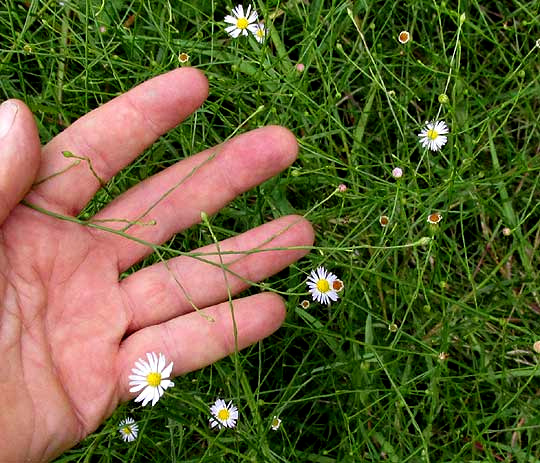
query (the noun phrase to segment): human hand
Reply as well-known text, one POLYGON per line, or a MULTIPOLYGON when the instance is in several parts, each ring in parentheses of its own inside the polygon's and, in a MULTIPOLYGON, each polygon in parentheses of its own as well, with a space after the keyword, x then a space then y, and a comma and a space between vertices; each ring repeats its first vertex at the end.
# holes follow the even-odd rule
MULTIPOLYGON (((133 187, 98 213, 92 221, 120 231, 126 224, 105 220, 110 217, 146 222, 155 221, 155 225, 133 225, 125 231, 136 240, 65 219, 76 216, 101 185, 86 161, 72 167, 73 160, 61 156, 64 150, 89 159, 98 177, 106 181, 161 136, 196 109, 207 98, 207 82, 200 72, 186 67, 152 79, 86 115, 41 148, 32 115, 23 103, 10 99, 0 110, 2 117, 14 112, 14 120, 0 123, 0 351, 2 370, 0 377, 0 462, 39 461, 52 459, 94 430, 114 411, 118 404, 136 396, 129 393, 128 377, 135 361, 147 352, 161 352, 174 363, 173 376, 201 368, 233 352, 236 347, 226 285, 235 294, 247 287, 246 281, 257 281, 277 272, 305 254, 303 249, 242 253, 251 249, 311 245, 314 235, 308 222, 297 216, 284 217, 222 242, 220 252, 236 250, 241 254, 223 254, 222 259, 237 276, 227 273, 227 285, 222 268, 185 256, 149 266, 119 281, 119 275, 153 250, 142 242, 163 243, 172 235, 200 221, 201 210, 212 215, 240 193, 278 173, 294 161, 298 149, 293 136, 281 127, 267 127, 240 135, 218 147, 188 158, 133 187), (65 216, 63 220, 31 208, 28 204, 65 216), (194 311, 189 298, 206 316, 194 311)), ((282 322, 286 311, 282 299, 271 292, 233 300, 239 349, 271 334, 282 322)), ((219 264, 219 256, 212 254, 207 259, 219 264)), ((198 251, 215 252, 215 244, 198 251)))

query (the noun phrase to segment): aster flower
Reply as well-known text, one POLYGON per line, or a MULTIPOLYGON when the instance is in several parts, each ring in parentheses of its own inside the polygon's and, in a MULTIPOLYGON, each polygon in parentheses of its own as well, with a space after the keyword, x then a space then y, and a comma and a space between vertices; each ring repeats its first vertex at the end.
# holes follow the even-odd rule
POLYGON ((259 27, 256 23, 258 16, 256 11, 252 9, 251 4, 247 9, 245 13, 242 5, 237 5, 232 11, 232 15, 228 15, 223 19, 227 23, 232 25, 225 28, 225 30, 231 37, 235 38, 241 35, 248 36, 248 31, 256 35, 259 27))
POLYGON ((227 427, 232 428, 236 426, 236 422, 238 419, 238 411, 237 407, 233 405, 231 400, 227 405, 224 400, 218 398, 215 402, 210 408, 210 411, 213 417, 210 420, 210 424, 211 428, 218 426, 218 429, 222 429, 223 427, 227 427))
POLYGON ((426 122, 426 128, 424 128, 418 136, 420 137, 420 141, 423 147, 427 147, 433 151, 438 151, 447 143, 447 138, 444 134, 450 133, 448 127, 444 121, 438 121, 434 122, 432 121, 430 122, 426 122))
POLYGON ((255 30, 254 34, 255 38, 259 43, 263 43, 266 37, 266 29, 263 23, 258 23, 255 30))
POLYGON ((137 437, 138 433, 138 425, 133 418, 129 417, 119 422, 118 430, 122 438, 126 442, 130 442, 134 441, 137 437))
POLYGON ((337 293, 342 290, 344 286, 342 281, 337 278, 337 276, 332 273, 327 271, 324 267, 319 267, 315 270, 312 270, 307 282, 308 287, 313 299, 324 304, 330 305, 331 301, 336 301, 339 297, 337 293))
POLYGON ((427 221, 429 224, 434 225, 438 224, 442 219, 442 215, 439 213, 432 213, 428 216, 427 221))
POLYGON ((271 428, 273 431, 277 431, 279 428, 282 422, 282 421, 279 417, 275 416, 274 415, 271 424, 271 428))
POLYGON ((402 44, 406 44, 410 39, 410 33, 407 31, 401 31, 398 36, 398 41, 402 44))
POLYGON ((403 170, 399 167, 395 167, 392 171, 392 176, 397 179, 401 178, 403 174, 403 170))
POLYGON ((143 406, 150 402, 153 407, 168 388, 174 386, 174 383, 168 379, 172 371, 173 366, 173 362, 165 366, 166 361, 164 355, 160 353, 157 356, 154 352, 146 354, 148 362, 140 358, 135 363, 135 367, 131 369, 133 374, 129 376, 130 382, 130 392, 141 392, 135 400, 137 402, 142 402, 143 406))
POLYGON ((186 53, 185 52, 181 52, 178 56, 178 61, 183 64, 189 61, 190 60, 190 56, 186 53))

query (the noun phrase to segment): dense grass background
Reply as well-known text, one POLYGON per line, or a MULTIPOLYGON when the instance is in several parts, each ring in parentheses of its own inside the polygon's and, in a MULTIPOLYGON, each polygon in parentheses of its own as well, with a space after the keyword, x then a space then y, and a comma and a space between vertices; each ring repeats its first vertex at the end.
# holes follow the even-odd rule
MULTIPOLYGON (((268 41, 261 46, 252 38, 229 39, 222 20, 234 4, 217 1, 110 0, 5 1, 0 8, 0 98, 21 97, 35 113, 44 142, 83 114, 148 78, 179 66, 178 53, 189 53, 190 64, 206 72, 212 89, 207 103, 184 124, 167 135, 111 181, 82 214, 88 216, 135 183, 194 152, 223 141, 232 134, 267 124, 284 124, 296 134, 302 147, 298 161, 289 170, 237 199, 211 220, 213 232, 222 239, 287 213, 305 214, 317 230, 316 249, 300 262, 265 283, 266 289, 285 292, 289 312, 285 326, 269 339, 201 371, 176 379, 176 387, 153 409, 124 404, 98 431, 56 461, 129 462, 194 461, 307 462, 540 461, 540 359, 532 344, 539 339, 540 291, 538 248, 540 244, 540 95, 539 72, 540 6, 538 1, 325 1, 319 0, 257 1, 256 7, 269 29, 268 41), (298 306, 306 296, 305 276, 322 264, 346 282, 342 300, 328 308, 313 303, 307 311, 298 306), (216 433, 208 428, 208 407, 218 396, 235 402, 241 412, 237 428, 216 433), (416 137, 426 120, 445 119, 452 131, 442 152, 425 152, 416 137), (138 420, 141 428, 138 441, 126 445, 118 436, 117 423, 128 414, 138 420), (434 211, 444 215, 439 227, 429 227, 425 218, 434 211), (401 30, 411 31, 412 41, 402 46, 396 39, 401 30), (284 420, 277 433, 269 429, 273 414, 284 420), (381 213, 391 218, 387 228, 378 225, 381 213), (398 165, 404 176, 396 181, 390 173, 398 165), (440 93, 449 96, 449 104, 438 103, 440 93), (348 191, 335 192, 341 182, 348 191)), ((190 249, 212 241, 207 225, 185 231, 169 244, 171 249, 190 249)))

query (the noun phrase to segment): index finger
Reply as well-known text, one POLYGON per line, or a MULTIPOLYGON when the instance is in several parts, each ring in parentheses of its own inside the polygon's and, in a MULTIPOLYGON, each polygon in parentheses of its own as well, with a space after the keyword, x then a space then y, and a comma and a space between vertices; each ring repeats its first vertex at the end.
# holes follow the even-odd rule
POLYGON ((181 68, 154 78, 140 85, 82 117, 53 139, 43 148, 41 165, 37 176, 36 185, 29 196, 29 200, 44 207, 48 207, 65 214, 76 215, 93 196, 101 186, 99 179, 106 181, 128 164, 159 137, 177 125, 203 103, 208 93, 208 82, 202 73, 192 68, 181 68), (64 150, 71 152, 80 158, 88 158, 95 173, 91 170, 88 162, 80 162, 76 165, 76 159, 63 157, 64 150))

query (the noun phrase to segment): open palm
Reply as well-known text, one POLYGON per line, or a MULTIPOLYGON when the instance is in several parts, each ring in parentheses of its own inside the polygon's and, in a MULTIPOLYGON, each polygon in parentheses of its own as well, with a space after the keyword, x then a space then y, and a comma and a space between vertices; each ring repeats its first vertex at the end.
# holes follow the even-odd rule
MULTIPOLYGON (((100 187, 99 179, 107 180, 200 105, 207 95, 207 80, 197 71, 185 68, 153 79, 84 116, 41 149, 32 116, 22 102, 10 101, 17 114, 8 134, 0 138, 0 356, 3 368, 0 377, 0 462, 49 460, 82 439, 111 414, 119 402, 134 398, 129 392, 128 376, 135 360, 150 351, 161 352, 174 363, 174 376, 205 366, 235 350, 235 338, 226 288, 236 294, 247 286, 246 281, 258 281, 282 269, 305 253, 301 249, 247 253, 250 249, 285 247, 311 244, 313 238, 311 226, 298 216, 284 217, 220 243, 220 251, 240 251, 221 256, 232 271, 225 279, 222 268, 184 255, 140 270, 120 281, 119 275, 153 250, 143 242, 159 243, 200 220, 201 210, 212 215, 240 193, 274 175, 294 161, 298 149, 293 136, 281 127, 266 127, 241 135, 215 149, 194 155, 134 187, 107 206, 92 219, 92 223, 117 230, 123 229, 134 239, 71 221, 100 187), (77 164, 61 155, 66 150, 91 161, 94 174, 85 160, 77 164), (118 219, 137 222, 129 228, 118 219), (193 305, 202 309, 203 313, 194 312, 193 305)), ((284 303, 276 294, 265 293, 234 300, 238 347, 244 347, 272 333, 284 319, 284 303)), ((218 254, 211 254, 206 259, 219 262, 218 254)), ((215 251, 215 245, 208 245, 203 251, 215 251)))

